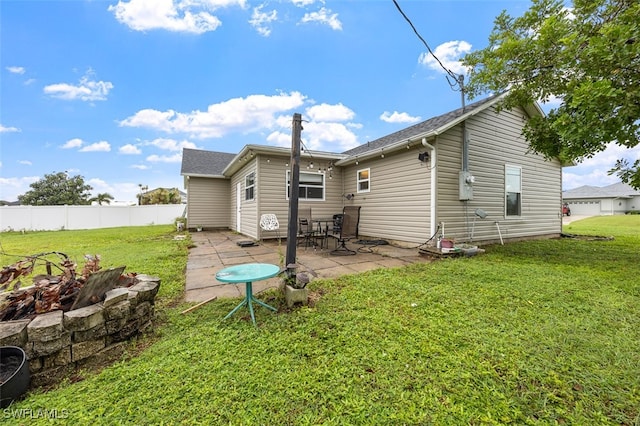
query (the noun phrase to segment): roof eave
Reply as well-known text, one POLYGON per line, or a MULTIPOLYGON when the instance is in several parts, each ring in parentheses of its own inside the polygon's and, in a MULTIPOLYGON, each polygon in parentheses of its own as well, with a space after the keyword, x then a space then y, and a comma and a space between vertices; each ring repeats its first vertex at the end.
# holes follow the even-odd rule
POLYGON ((181 173, 181 176, 183 176, 187 178, 193 177, 212 178, 217 178, 228 179, 228 177, 223 175, 216 175, 197 173, 181 173))
MULTIPOLYGON (((240 160, 247 156, 252 154, 257 155, 269 155, 291 157, 291 148, 269 146, 263 145, 248 144, 243 147, 241 151, 237 154, 222 172, 225 177, 229 177, 239 170, 243 165, 240 160)), ((301 152, 301 158, 317 158, 325 160, 334 160, 338 161, 346 156, 342 154, 320 151, 312 151, 306 150, 301 152)))

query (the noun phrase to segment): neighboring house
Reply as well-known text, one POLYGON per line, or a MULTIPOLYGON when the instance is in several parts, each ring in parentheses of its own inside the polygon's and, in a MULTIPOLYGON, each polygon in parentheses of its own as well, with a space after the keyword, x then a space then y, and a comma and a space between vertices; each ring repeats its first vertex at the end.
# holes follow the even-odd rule
POLYGON ((587 186, 587 185, 563 192, 563 200, 569 205, 572 215, 581 215, 592 216, 605 215, 624 214, 631 211, 640 211, 640 191, 633 188, 627 184, 622 182, 603 187, 587 186))
MULTIPOLYGON (((301 155, 299 206, 312 208, 313 218, 328 218, 347 205, 362 205, 359 229, 362 238, 382 239, 416 246, 425 243, 439 232, 458 241, 494 241, 561 234, 561 163, 557 160, 546 161, 542 156, 531 153, 521 131, 527 118, 542 113, 538 105, 497 112, 496 105, 501 97, 492 97, 401 130, 342 153, 303 151, 301 155), (480 209, 487 215, 475 216, 476 209, 480 209)), ((184 148, 181 173, 184 177, 188 195, 187 209, 189 228, 200 224, 207 228, 228 228, 253 238, 271 237, 276 234, 262 235, 258 224, 261 213, 275 213, 280 221, 281 235, 286 235, 287 228, 290 149, 260 145, 247 145, 237 155, 184 148)))

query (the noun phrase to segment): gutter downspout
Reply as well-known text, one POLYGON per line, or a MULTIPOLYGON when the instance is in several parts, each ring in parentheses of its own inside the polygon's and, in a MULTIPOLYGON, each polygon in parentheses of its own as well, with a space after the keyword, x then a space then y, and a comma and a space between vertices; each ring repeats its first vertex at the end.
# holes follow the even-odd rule
MULTIPOLYGON (((436 169, 437 161, 436 154, 436 150, 434 146, 428 143, 426 137, 422 137, 422 145, 426 147, 430 150, 431 165, 430 170, 431 171, 430 178, 431 183, 430 196, 430 231, 429 235, 431 236, 435 234, 437 228, 436 225, 436 180, 437 174, 436 169)), ((435 140, 437 141, 437 135, 435 140)))

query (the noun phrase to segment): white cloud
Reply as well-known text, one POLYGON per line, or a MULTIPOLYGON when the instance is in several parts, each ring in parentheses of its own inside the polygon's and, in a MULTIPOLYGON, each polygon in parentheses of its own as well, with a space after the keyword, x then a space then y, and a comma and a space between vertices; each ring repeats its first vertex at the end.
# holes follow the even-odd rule
POLYGON ((265 5, 264 4, 260 6, 253 9, 253 13, 251 18, 249 22, 256 30, 261 36, 268 37, 272 31, 268 25, 277 20, 277 11, 273 10, 267 13, 261 11, 265 5))
MULTIPOLYGON (((290 0, 295 6, 302 7, 314 4, 314 3, 319 0, 290 0)), ((320 1, 324 1, 322 0, 320 0, 320 1)))
MULTIPOLYGON (((358 145, 358 139, 352 129, 358 129, 362 127, 360 123, 346 122, 353 119, 355 114, 351 109, 340 103, 335 105, 325 104, 314 105, 305 110, 302 138, 304 144, 308 149, 335 152, 342 152, 358 145)), ((276 124, 281 128, 270 133, 266 138, 268 143, 276 146, 291 147, 291 130, 292 120, 290 116, 282 115, 276 119, 276 124)))
POLYGON ((27 176, 25 177, 0 177, 0 199, 10 201, 16 201, 19 194, 20 196, 30 190, 30 185, 36 181, 40 180, 40 176, 27 176))
POLYGON ((251 95, 245 98, 235 98, 216 104, 209 105, 206 111, 192 111, 188 113, 182 113, 170 110, 164 112, 151 109, 144 109, 120 122, 120 126, 148 128, 169 133, 183 133, 188 134, 195 138, 218 138, 234 131, 249 133, 272 128, 276 120, 275 115, 283 112, 290 111, 303 105, 306 97, 298 92, 271 96, 263 95, 251 95))
POLYGON ((315 22, 328 25, 330 27, 334 30, 342 30, 342 24, 338 18, 338 13, 332 14, 332 10, 323 7, 317 12, 306 13, 301 20, 302 23, 313 23, 315 22))
POLYGON ((127 144, 122 146, 121 146, 118 151, 120 154, 131 155, 141 154, 143 152, 135 145, 131 144, 127 144))
POLYGON ((138 164, 130 166, 131 168, 141 170, 145 170, 150 169, 150 166, 142 164, 138 164))
POLYGON ((79 152, 107 152, 111 151, 111 147, 109 143, 105 141, 101 141, 86 146, 80 149, 79 152))
POLYGON ((6 127, 0 124, 0 133, 20 132, 21 132, 21 130, 15 127, 6 127))
POLYGON ((274 146, 285 147, 291 147, 291 141, 292 137, 290 133, 286 133, 279 131, 275 131, 268 135, 266 139, 269 144, 274 146))
POLYGON ((315 105, 306 109, 306 115, 313 121, 318 121, 322 122, 331 121, 347 121, 353 119, 355 113, 350 109, 341 103, 333 105, 322 103, 324 104, 315 105))
POLYGON ((17 66, 7 66, 6 68, 10 73, 17 74, 24 74, 26 71, 27 70, 23 67, 17 66))
POLYGON ((32 162, 28 160, 21 160, 17 162, 22 165, 26 165, 31 166, 32 164, 32 162))
POLYGON ((344 123, 326 122, 310 122, 304 124, 304 131, 302 137, 307 148, 311 150, 321 150, 333 152, 341 152, 355 147, 359 144, 356 136, 344 123))
POLYGON ((195 149, 198 147, 194 143, 187 141, 183 141, 179 142, 172 139, 159 138, 147 143, 147 145, 151 145, 163 150, 174 151, 179 151, 181 152, 183 148, 188 148, 195 149))
POLYGON ((155 155, 155 154, 147 157, 146 160, 150 162, 173 163, 180 163, 182 160, 182 154, 180 153, 176 153, 176 154, 169 156, 159 155, 155 155))
POLYGON ((608 171, 614 167, 617 160, 623 158, 628 160, 631 164, 640 158, 640 145, 630 149, 617 145, 614 143, 610 143, 605 150, 598 153, 575 166, 563 168, 563 190, 572 189, 583 185, 600 186, 605 186, 621 181, 616 175, 608 175, 608 171))
POLYGON ((88 70, 86 74, 81 78, 78 85, 63 83, 59 83, 45 86, 44 93, 52 97, 67 100, 75 100, 79 99, 83 101, 89 101, 106 100, 109 92, 114 87, 111 82, 99 81, 95 81, 91 79, 94 75, 93 70, 88 70))
POLYGON ((98 194, 96 193, 100 193, 112 191, 113 187, 103 180, 98 178, 92 178, 87 180, 87 183, 93 187, 93 193, 98 194))
POLYGON ((63 149, 79 148, 84 144, 83 140, 78 138, 74 138, 74 139, 69 140, 63 145, 60 147, 63 149))
POLYGON ((419 121, 422 119, 419 116, 415 117, 411 116, 405 112, 401 113, 395 111, 392 113, 385 111, 380 117, 381 120, 390 123, 414 123, 419 121))
MULTIPOLYGON (((449 41, 437 46, 434 51, 435 55, 446 68, 457 74, 466 74, 467 70, 463 65, 460 58, 471 51, 472 45, 465 41, 449 41)), ((431 69, 444 73, 445 72, 436 60, 433 55, 427 52, 420 54, 418 61, 421 64, 426 66, 431 69)))
POLYGON ((113 13, 118 21, 137 31, 160 29, 176 32, 182 32, 198 34, 216 30, 221 24, 220 19, 208 12, 225 7, 237 6, 245 9, 247 0, 132 0, 128 2, 120 1, 115 5, 108 6, 108 10, 113 13))

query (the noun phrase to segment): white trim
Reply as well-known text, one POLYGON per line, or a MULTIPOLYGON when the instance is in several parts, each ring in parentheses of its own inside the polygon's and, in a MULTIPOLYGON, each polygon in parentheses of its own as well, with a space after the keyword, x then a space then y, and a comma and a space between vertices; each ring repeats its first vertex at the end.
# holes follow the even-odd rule
MULTIPOLYGON (((306 202, 321 202, 325 201, 326 197, 326 176, 324 173, 312 172, 300 171, 299 178, 300 179, 299 183, 300 187, 308 185, 302 185, 302 175, 317 175, 322 177, 322 198, 315 198, 299 197, 299 200, 303 200, 306 202)), ((289 201, 290 175, 290 170, 285 170, 285 199, 289 201)))
POLYGON ((247 173, 244 178, 245 185, 244 190, 244 201, 255 201, 256 195, 256 173, 257 172, 254 171, 247 173), (247 198, 247 190, 251 188, 253 190, 252 192, 252 196, 251 198, 247 198), (253 175, 253 183, 249 186, 247 182, 248 178, 252 175, 253 175))
POLYGON ((505 164, 504 167, 504 202, 505 200, 504 209, 504 218, 522 218, 522 167, 517 165, 505 164), (509 215, 507 211, 508 210, 507 203, 507 194, 511 192, 519 194, 519 198, 518 215, 509 215), (509 169, 518 171, 518 188, 513 188, 509 192, 507 173, 509 169))
POLYGON ((369 168, 365 168, 357 170, 356 173, 356 187, 357 185, 356 192, 359 193, 367 193, 371 191, 371 171, 370 166, 369 168), (360 173, 366 171, 367 173, 367 178, 365 179, 361 179, 360 177, 360 173), (361 189, 361 183, 364 183, 362 182, 367 182, 367 188, 365 189, 361 189))

